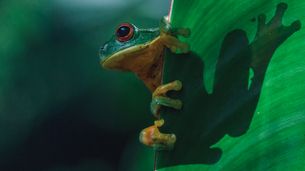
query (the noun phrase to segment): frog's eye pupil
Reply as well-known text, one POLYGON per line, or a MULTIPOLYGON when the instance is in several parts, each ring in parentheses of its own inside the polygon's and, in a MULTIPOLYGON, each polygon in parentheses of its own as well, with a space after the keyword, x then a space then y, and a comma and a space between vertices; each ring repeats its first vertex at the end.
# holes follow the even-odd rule
POLYGON ((131 24, 127 23, 124 23, 120 25, 116 31, 116 36, 118 41, 119 40, 120 42, 124 42, 130 40, 133 36, 134 32, 134 28, 131 24))
POLYGON ((126 26, 122 26, 118 29, 117 34, 118 37, 123 37, 127 36, 130 31, 130 28, 126 26))

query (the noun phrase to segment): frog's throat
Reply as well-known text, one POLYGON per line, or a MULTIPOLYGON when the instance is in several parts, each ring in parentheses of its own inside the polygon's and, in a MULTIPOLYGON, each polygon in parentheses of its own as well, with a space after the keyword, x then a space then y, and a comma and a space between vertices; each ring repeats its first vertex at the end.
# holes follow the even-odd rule
POLYGON ((160 37, 157 38, 150 42, 133 46, 120 51, 108 57, 100 63, 103 67, 107 69, 111 69, 123 71, 130 71, 136 74, 152 92, 161 84, 162 73, 163 69, 163 57, 164 47, 160 41, 160 37))

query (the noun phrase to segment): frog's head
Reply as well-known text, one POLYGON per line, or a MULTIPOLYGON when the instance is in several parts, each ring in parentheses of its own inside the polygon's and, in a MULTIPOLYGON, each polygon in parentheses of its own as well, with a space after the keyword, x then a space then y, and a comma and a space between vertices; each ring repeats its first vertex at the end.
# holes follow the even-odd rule
POLYGON ((115 33, 109 41, 105 43, 103 47, 101 47, 100 52, 100 63, 104 68, 120 70, 129 70, 130 64, 137 62, 140 62, 138 57, 144 49, 146 49, 150 42, 159 35, 159 29, 138 29, 135 25, 128 23, 123 23, 118 26, 115 33))

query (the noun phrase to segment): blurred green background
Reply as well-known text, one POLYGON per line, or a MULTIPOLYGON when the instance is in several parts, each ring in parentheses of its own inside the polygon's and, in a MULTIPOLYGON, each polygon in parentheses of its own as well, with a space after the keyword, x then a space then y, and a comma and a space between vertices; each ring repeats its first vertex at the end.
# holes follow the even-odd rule
POLYGON ((98 54, 99 47, 112 35, 116 26, 122 22, 128 21, 145 28, 158 26, 160 18, 168 13, 169 1, 159 0, 89 0, 85 1, 77 0, 55 0, 51 1, 37 0, 1 0, 0 5, 0 145, 0 171, 7 171, 75 171, 101 171, 128 170, 132 171, 141 170, 151 170, 153 163, 153 154, 152 150, 141 145, 138 141, 138 133, 153 122, 149 110, 150 94, 144 85, 133 74, 107 71, 100 68, 98 54))

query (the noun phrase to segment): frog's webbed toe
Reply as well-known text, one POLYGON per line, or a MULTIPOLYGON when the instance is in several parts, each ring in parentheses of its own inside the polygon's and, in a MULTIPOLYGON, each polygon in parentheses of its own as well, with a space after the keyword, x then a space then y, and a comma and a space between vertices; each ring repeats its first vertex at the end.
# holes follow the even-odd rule
POLYGON ((182 103, 181 101, 177 99, 173 99, 166 96, 166 93, 169 91, 179 91, 182 89, 182 85, 181 81, 177 80, 167 84, 159 86, 153 93, 152 98, 151 107, 151 111, 154 116, 158 118, 160 108, 162 107, 160 106, 164 106, 172 108, 179 110, 182 108, 182 103))

